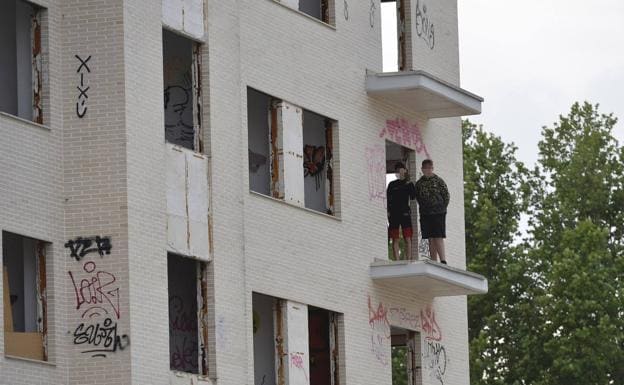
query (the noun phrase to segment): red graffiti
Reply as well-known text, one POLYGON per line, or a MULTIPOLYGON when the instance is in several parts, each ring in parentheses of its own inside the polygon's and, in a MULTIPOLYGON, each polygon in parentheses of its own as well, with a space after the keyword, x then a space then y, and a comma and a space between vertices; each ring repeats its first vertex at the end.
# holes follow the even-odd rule
POLYGON ((371 328, 371 349, 377 360, 385 366, 389 365, 390 359, 388 354, 389 350, 387 347, 388 345, 388 341, 391 337, 391 330, 390 323, 388 319, 388 311, 380 301, 379 305, 376 308, 372 305, 372 301, 369 295, 368 299, 369 319, 369 324, 371 328))
POLYGON ((182 371, 193 370, 198 367, 198 353, 197 344, 184 337, 181 344, 177 343, 173 346, 170 359, 170 365, 171 369, 182 371))
POLYGON ((119 287, 113 285, 116 281, 115 276, 111 273, 104 271, 99 271, 95 272, 96 266, 95 262, 86 262, 83 266, 84 271, 91 275, 85 279, 81 279, 78 284, 72 272, 68 271, 70 277, 75 291, 76 307, 77 311, 85 305, 81 318, 91 318, 94 316, 100 316, 108 314, 108 310, 104 307, 99 305, 109 305, 118 320, 120 318, 119 287))
POLYGON ((405 308, 401 307, 402 308, 390 308, 389 313, 390 319, 391 319, 401 325, 406 325, 412 329, 417 329, 419 325, 419 316, 411 312, 405 308))
POLYGON ((422 326, 423 333, 424 331, 426 335, 425 340, 441 341, 442 337, 442 333, 440 328, 435 318, 435 312, 429 304, 425 310, 426 311, 421 310, 420 314, 422 326))
POLYGON ((390 120, 386 120, 386 126, 381 131, 379 135, 380 138, 387 138, 396 143, 414 150, 420 154, 424 154, 427 158, 431 158, 423 139, 420 128, 417 123, 411 124, 405 119, 401 118, 390 120))
POLYGON ((382 145, 365 148, 365 156, 367 163, 369 200, 382 203, 385 208, 386 202, 386 172, 385 149, 382 145))

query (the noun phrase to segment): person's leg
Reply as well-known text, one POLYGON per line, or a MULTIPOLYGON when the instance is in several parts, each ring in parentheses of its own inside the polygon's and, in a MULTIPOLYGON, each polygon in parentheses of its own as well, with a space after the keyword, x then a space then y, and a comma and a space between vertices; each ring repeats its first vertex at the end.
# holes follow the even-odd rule
POLYGON ((410 221, 409 226, 404 227, 402 224, 402 229, 403 237, 405 241, 406 248, 405 250, 406 252, 404 260, 411 260, 412 258, 412 240, 413 232, 411 226, 411 219, 408 221, 410 221))
POLYGON ((397 236, 397 238, 392 238, 392 244, 393 254, 394 260, 400 260, 400 252, 399 254, 400 248, 400 240, 397 236))
POLYGON ((430 259, 434 261, 438 260, 437 259, 436 242, 435 244, 434 239, 430 238, 428 240, 429 247, 429 251, 430 259))
POLYGON ((436 251, 438 255, 440 262, 444 261, 445 262, 446 261, 445 252, 444 238, 435 238, 434 241, 436 244, 436 251))

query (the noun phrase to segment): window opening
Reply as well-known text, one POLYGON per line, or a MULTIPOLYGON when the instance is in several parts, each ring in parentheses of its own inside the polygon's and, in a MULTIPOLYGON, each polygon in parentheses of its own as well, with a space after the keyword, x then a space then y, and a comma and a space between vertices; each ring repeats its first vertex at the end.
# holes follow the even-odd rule
POLYGON ((305 199, 305 207, 332 215, 334 214, 333 145, 333 138, 336 122, 332 120, 317 114, 310 111, 304 110, 303 117, 303 156, 305 199))
POLYGON ((203 262, 169 253, 168 258, 168 278, 170 369, 183 372, 206 375, 208 374, 207 339, 206 323, 204 318, 207 310, 205 274, 207 265, 203 262))
POLYGON ((165 141, 199 152, 203 150, 201 135, 201 46, 191 40, 167 30, 163 30, 163 61, 164 95, 165 141))
POLYGON ((422 385, 421 363, 420 342, 420 334, 416 332, 400 328, 391 327, 391 346, 392 368, 392 385, 422 385))
POLYGON ((381 7, 382 29, 382 40, 383 72, 389 72, 404 71, 408 70, 408 50, 407 50, 409 31, 409 27, 405 17, 408 15, 407 4, 408 0, 382 0, 381 7))
POLYGON ((2 254, 3 258, 3 293, 5 349, 6 354, 44 361, 48 360, 47 343, 47 299, 46 268, 46 243, 38 240, 7 232, 3 232, 2 254))
POLYGON ((41 124, 43 123, 42 110, 42 69, 41 18, 42 8, 22 0, 10 0, 0 2, 0 85, 0 111, 4 112, 41 124))

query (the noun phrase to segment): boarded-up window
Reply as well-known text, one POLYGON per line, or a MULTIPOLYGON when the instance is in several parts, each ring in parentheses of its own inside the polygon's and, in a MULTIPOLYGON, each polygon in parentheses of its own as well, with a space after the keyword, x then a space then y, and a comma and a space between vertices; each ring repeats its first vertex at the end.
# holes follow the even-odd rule
POLYGON ((191 40, 167 30, 163 30, 163 62, 165 135, 166 141, 198 152, 202 152, 201 123, 201 64, 200 45, 191 40))
POLYGON ((170 369, 183 372, 207 375, 207 345, 206 316, 207 307, 205 278, 206 270, 206 263, 172 254, 168 254, 168 280, 169 314, 170 369))
POLYGON ((38 360, 47 360, 46 340, 47 336, 47 316, 45 254, 46 250, 46 243, 38 240, 3 231, 2 236, 3 284, 3 293, 5 352, 8 355, 18 356, 38 360))
POLYGON ((41 8, 22 0, 2 0, 0 6, 0 111, 39 123, 43 123, 41 107, 42 66, 41 51, 41 8))

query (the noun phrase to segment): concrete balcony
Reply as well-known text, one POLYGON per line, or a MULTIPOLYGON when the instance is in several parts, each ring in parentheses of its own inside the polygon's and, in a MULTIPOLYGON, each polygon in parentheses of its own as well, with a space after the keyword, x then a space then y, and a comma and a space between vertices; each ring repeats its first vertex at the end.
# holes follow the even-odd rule
POLYGON ((442 118, 481 114, 482 98, 463 89, 433 76, 423 71, 408 71, 384 73, 376 73, 367 71, 366 80, 366 90, 369 95, 389 102, 397 106, 425 114, 429 118, 442 118))
POLYGON ((488 290, 488 283, 486 278, 481 275, 427 260, 394 261, 384 260, 377 260, 370 265, 370 275, 374 282, 392 287, 396 289, 429 297, 455 296, 462 295, 485 294, 488 290))
POLYGON ((166 175, 167 217, 167 250, 172 253, 194 257, 201 260, 210 260, 210 240, 209 209, 210 195, 208 181, 208 160, 207 156, 179 146, 167 143, 166 148, 167 171, 166 175))

